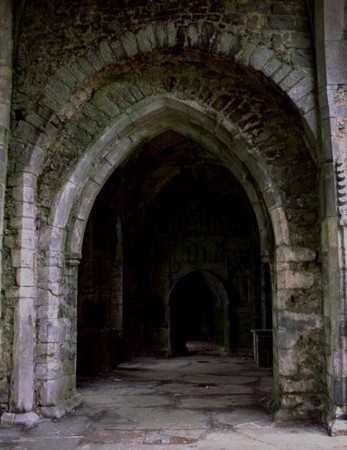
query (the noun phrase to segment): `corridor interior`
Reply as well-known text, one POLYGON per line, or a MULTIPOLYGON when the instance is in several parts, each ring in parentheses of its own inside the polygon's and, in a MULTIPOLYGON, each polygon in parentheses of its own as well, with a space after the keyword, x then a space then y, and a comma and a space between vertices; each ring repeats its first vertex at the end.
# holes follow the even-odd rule
POLYGON ((85 402, 82 410, 95 416, 94 429, 133 433, 147 443, 193 442, 207 430, 232 427, 243 422, 269 423, 268 406, 272 390, 271 343, 259 359, 254 361, 254 329, 272 330, 271 284, 269 260, 263 258, 257 218, 244 189, 228 169, 214 159, 209 152, 176 132, 168 131, 153 139, 132 155, 110 178, 99 194, 91 213, 85 234, 79 273, 78 298, 77 387, 85 402))
POLYGON ((271 236, 267 236, 267 249, 262 248, 265 239, 260 237, 259 226, 254 209, 245 190, 229 169, 198 144, 174 131, 167 131, 148 142, 129 157, 107 181, 96 200, 91 212, 85 233, 78 276, 77 347, 77 375, 106 373, 119 367, 119 363, 141 356, 185 356, 188 352, 189 341, 207 342, 213 353, 219 355, 241 352, 251 353, 253 346, 252 329, 272 329, 272 320, 270 260, 271 236))

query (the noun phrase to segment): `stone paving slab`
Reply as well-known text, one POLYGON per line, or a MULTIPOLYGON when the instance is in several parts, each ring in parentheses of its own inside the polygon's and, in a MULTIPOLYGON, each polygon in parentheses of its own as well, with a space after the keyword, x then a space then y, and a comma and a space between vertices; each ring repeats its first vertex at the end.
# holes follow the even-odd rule
POLYGON ((238 407, 232 411, 224 412, 226 411, 220 412, 212 411, 212 418, 215 428, 228 428, 237 429, 244 426, 257 429, 271 426, 272 424, 271 418, 261 410, 249 408, 242 408, 238 407))
POLYGON ((167 395, 136 394, 131 394, 133 395, 123 396, 117 397, 117 405, 119 408, 122 404, 126 404, 128 406, 144 407, 163 406, 168 406, 173 405, 173 398, 167 395))
POLYGON ((174 384, 170 383, 170 384, 159 386, 157 389, 158 392, 167 392, 176 393, 182 395, 201 395, 203 390, 203 396, 216 395, 221 395, 244 394, 252 394, 254 390, 252 386, 231 384, 227 385, 222 384, 218 385, 211 384, 207 383, 202 383, 194 384, 184 383, 180 384, 178 383, 174 384))
POLYGON ((135 411, 135 409, 121 410, 120 409, 108 411, 102 416, 93 419, 90 423, 90 427, 94 429, 105 430, 135 430, 137 425, 138 421, 135 416, 132 415, 132 411, 135 411))
POLYGON ((198 396, 187 396, 183 397, 178 400, 177 405, 179 408, 196 409, 208 409, 212 411, 214 410, 223 409, 227 408, 232 409, 237 405, 252 405, 257 404, 257 402, 253 395, 229 395, 221 398, 218 396, 210 396, 202 398, 198 396))
POLYGON ((144 444, 153 445, 175 445, 194 444, 206 434, 206 430, 164 430, 166 431, 161 430, 159 431, 152 431, 148 432, 144 441, 144 444))
POLYGON ((138 444, 143 444, 147 435, 145 430, 140 431, 138 430, 131 431, 127 430, 91 430, 85 434, 79 445, 82 446, 86 444, 125 444, 129 445, 138 444))
POLYGON ((238 385, 243 384, 253 384, 257 383, 258 379, 257 377, 242 376, 224 375, 218 376, 211 374, 205 373, 207 374, 193 374, 184 376, 179 380, 182 381, 197 384, 202 384, 200 383, 209 384, 221 385, 234 384, 238 385))
POLYGON ((208 429, 210 426, 210 418, 206 413, 190 409, 178 409, 156 408, 151 410, 147 408, 145 409, 138 409, 136 413, 137 429, 208 429))

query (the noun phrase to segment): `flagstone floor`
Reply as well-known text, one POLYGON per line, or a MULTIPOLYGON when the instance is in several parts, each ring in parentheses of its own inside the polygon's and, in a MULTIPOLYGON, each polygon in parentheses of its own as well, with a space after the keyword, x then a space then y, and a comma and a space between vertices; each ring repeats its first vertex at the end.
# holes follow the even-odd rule
POLYGON ((107 375, 79 379, 78 391, 84 396, 84 403, 74 413, 58 421, 43 420, 30 428, 0 426, 0 449, 17 450, 47 450, 98 449, 117 450, 134 449, 153 450, 166 449, 171 450, 202 449, 206 450, 251 449, 295 449, 299 446, 304 449, 347 449, 347 436, 330 438, 324 429, 317 427, 281 427, 274 424, 268 414, 267 405, 271 396, 272 382, 272 368, 257 368, 253 360, 248 355, 216 356, 208 352, 192 352, 187 356, 168 358, 142 357, 119 365, 117 369, 107 375))

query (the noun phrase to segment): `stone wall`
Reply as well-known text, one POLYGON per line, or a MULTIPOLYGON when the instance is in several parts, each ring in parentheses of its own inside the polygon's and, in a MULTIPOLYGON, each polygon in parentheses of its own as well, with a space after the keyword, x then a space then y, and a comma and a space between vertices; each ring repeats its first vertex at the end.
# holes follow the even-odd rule
MULTIPOLYGON (((68 407, 66 402, 74 395, 76 268, 71 262, 80 257, 84 231, 93 203, 109 176, 141 149, 145 142, 171 129, 195 141, 235 175, 243 186, 257 217, 262 251, 267 250, 273 273, 275 344, 275 387, 277 406, 287 411, 289 416, 320 414, 325 394, 323 376, 324 354, 312 361, 312 348, 324 346, 321 290, 318 174, 321 162, 317 144, 316 83, 312 35, 304 1, 195 1, 125 2, 117 9, 111 1, 92 2, 46 1, 32 0, 26 2, 19 29, 14 78, 8 192, 6 207, 7 215, 16 219, 6 223, 11 238, 5 244, 6 260, 3 268, 12 276, 5 280, 5 315, 11 314, 11 304, 19 303, 13 327, 24 333, 15 339, 13 377, 13 412, 28 411, 38 404, 46 414, 59 416, 68 407), (28 370, 33 375, 35 369, 36 400, 31 389, 22 391, 28 370), (36 338, 35 345, 26 345, 25 336, 36 338), (32 321, 22 327, 28 313, 32 321), (22 351, 26 358, 17 359, 22 351), (275 250, 269 243, 273 238, 275 250)), ((146 169, 134 162, 139 174, 146 169)), ((9 367, 4 376, 9 378, 9 367)))
POLYGON ((347 64, 345 56, 347 51, 346 28, 346 2, 342 0, 337 0, 332 2, 322 1, 318 3, 315 25, 315 30, 317 46, 317 78, 321 116, 321 132, 322 156, 324 161, 323 180, 325 188, 322 200, 323 217, 322 224, 322 248, 324 273, 325 305, 324 313, 327 326, 326 345, 327 350, 328 412, 327 419, 331 434, 346 433, 346 419, 347 403, 345 387, 347 379, 346 346, 346 239, 346 153, 347 136, 346 129, 347 105, 346 85, 347 77, 347 64))

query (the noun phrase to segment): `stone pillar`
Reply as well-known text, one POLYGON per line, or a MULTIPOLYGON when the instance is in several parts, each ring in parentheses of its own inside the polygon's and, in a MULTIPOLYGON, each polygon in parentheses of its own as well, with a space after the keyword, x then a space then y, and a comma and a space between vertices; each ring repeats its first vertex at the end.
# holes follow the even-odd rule
POLYGON ((14 326, 10 401, 10 412, 2 415, 1 421, 29 424, 38 420, 38 416, 34 411, 35 357, 36 335, 36 309, 37 287, 36 264, 36 209, 34 195, 36 188, 36 177, 29 173, 20 173, 12 175, 7 184, 12 190, 12 196, 15 206, 12 213, 12 221, 18 224, 16 245, 12 249, 12 263, 16 271, 16 286, 11 291, 11 298, 15 304, 13 322, 14 326))
POLYGON ((331 435, 347 434, 347 301, 346 270, 347 241, 346 234, 347 217, 345 213, 347 206, 347 192, 345 187, 347 148, 347 71, 346 11, 346 0, 320 0, 315 3, 315 30, 316 52, 319 98, 321 139, 323 163, 321 180, 322 188, 322 198, 321 202, 323 206, 322 237, 325 295, 325 316, 327 347, 327 377, 329 410, 326 418, 331 435))
POLYGON ((123 326, 123 239, 122 234, 121 221, 119 217, 116 224, 115 232, 116 234, 116 243, 115 256, 112 262, 112 283, 111 290, 112 288, 111 305, 111 328, 114 332, 119 333, 120 338, 122 336, 123 326))
MULTIPOLYGON (((81 258, 81 253, 65 253, 65 288, 64 303, 62 306, 69 312, 63 319, 57 318, 50 318, 47 324, 47 341, 64 350, 64 360, 59 359, 59 370, 53 367, 51 373, 47 373, 47 379, 43 381, 40 393, 41 397, 41 414, 46 417, 53 418, 60 418, 75 408, 81 403, 82 399, 81 395, 76 392, 76 365, 77 343, 77 288, 78 268, 81 258)), ((47 358, 47 365, 56 362, 52 356, 51 361, 47 358)))
MULTIPOLYGON (((7 167, 8 143, 9 139, 10 127, 11 99, 12 89, 12 65, 13 43, 13 31, 12 0, 2 0, 0 3, 0 318, 3 313, 1 308, 2 304, 1 294, 2 288, 2 258, 4 230, 4 213, 7 167)), ((4 362, 6 361, 4 344, 5 340, 0 327, 0 361, 4 362)), ((6 421, 6 419, 13 421, 15 415, 2 415, 2 420, 6 421)), ((8 374, 1 374, 1 363, 0 366, 0 379, 8 376, 8 374)))
MULTIPOLYGON (((12 16, 12 0, 2 0, 0 3, 0 274, 2 273, 2 258, 3 240, 5 191, 6 187, 7 164, 8 142, 10 126, 11 95, 12 91, 12 60, 13 44, 12 25, 13 21, 12 16)), ((0 295, 1 296, 2 278, 0 277, 0 295)), ((1 297, 0 296, 0 315, 1 315, 1 297)), ((2 342, 1 335, 0 336, 0 342, 2 342)), ((2 359, 0 352, 0 361, 2 359)))

